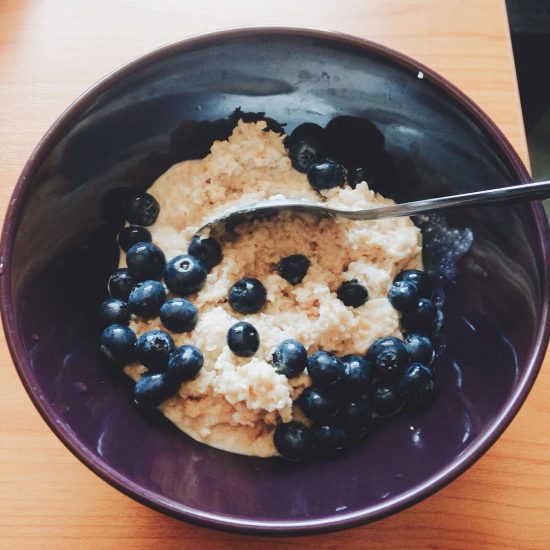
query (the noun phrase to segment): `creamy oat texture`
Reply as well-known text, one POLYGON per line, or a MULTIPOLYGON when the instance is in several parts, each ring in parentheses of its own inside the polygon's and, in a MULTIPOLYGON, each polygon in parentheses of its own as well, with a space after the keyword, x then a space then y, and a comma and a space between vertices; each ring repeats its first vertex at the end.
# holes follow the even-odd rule
MULTIPOLYGON (((277 454, 272 441, 273 431, 277 423, 304 418, 292 401, 311 383, 306 372, 290 380, 276 373, 271 364, 273 349, 285 338, 295 338, 305 345, 309 353, 322 348, 337 354, 364 353, 375 338, 391 335, 400 336, 398 315, 386 298, 392 280, 399 270, 421 267, 420 232, 407 217, 367 222, 323 219, 295 214, 286 214, 279 217, 239 226, 236 238, 222 237, 223 259, 209 274, 203 290, 189 298, 199 308, 199 321, 192 333, 172 334, 176 345, 193 344, 204 354, 204 365, 197 379, 182 384, 179 394, 163 403, 159 410, 182 430, 197 440, 215 447, 237 453, 265 457, 277 454), (228 290, 234 282, 246 276, 259 278, 267 288, 267 302, 260 313, 243 315, 233 311, 227 302, 228 290), (240 358, 230 351, 226 342, 227 329, 240 319, 252 323, 260 333, 260 350, 251 358, 240 358), (292 254, 304 254, 312 263, 303 281, 294 287, 276 273, 275 264, 282 258, 292 254), (369 300, 359 308, 346 307, 335 295, 342 281, 356 278, 368 288, 369 300)), ((150 229, 154 243, 161 247, 168 259, 185 252, 193 234, 205 219, 232 206, 264 200, 275 195, 319 200, 320 196, 309 184, 305 175, 293 169, 284 147, 282 136, 267 130, 265 123, 239 123, 228 140, 214 143, 210 154, 204 159, 187 161, 174 165, 148 190, 160 203, 160 215, 150 229)), ((366 182, 352 189, 348 186, 321 192, 322 200, 333 206, 352 208, 369 208, 393 203, 368 189, 366 182)), ((145 321, 134 318, 130 324, 138 335, 153 328, 163 328, 159 319, 145 321)), ((136 364, 126 367, 126 373, 136 380, 146 367, 136 364)))

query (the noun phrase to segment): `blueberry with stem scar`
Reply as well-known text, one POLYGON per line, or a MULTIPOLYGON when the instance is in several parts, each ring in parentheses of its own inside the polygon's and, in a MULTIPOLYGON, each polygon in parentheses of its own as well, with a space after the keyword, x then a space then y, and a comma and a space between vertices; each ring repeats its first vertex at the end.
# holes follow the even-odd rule
POLYGON ((144 226, 151 226, 156 220, 160 210, 160 206, 157 200, 151 195, 147 193, 139 195, 134 195, 128 198, 124 203, 124 211, 126 219, 130 224, 144 226))

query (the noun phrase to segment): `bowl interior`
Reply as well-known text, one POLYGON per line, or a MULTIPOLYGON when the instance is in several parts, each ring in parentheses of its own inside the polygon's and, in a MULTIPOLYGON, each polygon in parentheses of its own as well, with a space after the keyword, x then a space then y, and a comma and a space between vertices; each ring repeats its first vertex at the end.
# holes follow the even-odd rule
MULTIPOLYGON (((487 129, 457 97, 444 90, 429 72, 422 78, 415 66, 375 48, 312 33, 273 31, 215 36, 168 48, 129 66, 85 96, 49 136, 28 171, 21 203, 11 219, 14 238, 7 243, 10 292, 4 317, 19 330, 11 339, 23 378, 48 422, 94 469, 130 493, 167 511, 214 525, 249 529, 320 528, 375 518, 436 487, 441 480, 458 472, 498 432, 515 396, 534 375, 531 359, 544 320, 542 246, 532 207, 525 205, 495 207, 456 213, 445 218, 451 228, 472 230, 472 250, 458 262, 455 280, 445 284, 445 351, 437 362, 438 398, 432 409, 414 416, 402 414, 386 422, 361 444, 339 459, 293 464, 231 455, 196 443, 158 416, 137 411, 131 403, 128 380, 103 366, 97 353, 97 305, 106 294, 105 281, 117 264, 116 232, 121 223, 116 211, 125 187, 145 189, 175 161, 204 156, 213 139, 226 137, 235 121, 229 115, 238 107, 247 112, 264 112, 291 130, 305 120, 323 125, 339 113, 371 119, 385 135, 388 154, 378 182, 384 193, 401 201, 514 183, 526 176, 487 129)), ((438 273, 454 270, 444 240, 452 233, 427 238, 426 264, 438 273)))

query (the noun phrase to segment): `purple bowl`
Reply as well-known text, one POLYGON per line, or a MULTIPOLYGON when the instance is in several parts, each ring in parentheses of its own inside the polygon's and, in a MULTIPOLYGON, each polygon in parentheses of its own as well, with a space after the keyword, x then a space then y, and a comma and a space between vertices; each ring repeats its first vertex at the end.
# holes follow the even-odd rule
MULTIPOLYGON (((62 442, 100 477, 133 498, 167 514, 207 526, 249 533, 312 533, 353 526, 389 515, 431 494, 459 475, 486 451, 517 413, 536 377, 548 340, 549 228, 539 203, 468 210, 447 216, 448 226, 472 230, 475 239, 471 251, 458 262, 456 278, 445 285, 445 350, 437 361, 439 395, 431 409, 413 416, 402 414, 389 420, 348 454, 332 460, 293 464, 231 455, 194 442, 160 417, 136 411, 129 396, 127 379, 103 366, 97 352, 97 305, 105 294, 105 280, 118 261, 114 238, 120 225, 116 206, 126 187, 145 189, 172 163, 204 155, 213 139, 226 136, 233 122, 226 117, 236 108, 266 114, 291 128, 306 120, 323 124, 339 113, 370 118, 386 135, 387 167, 395 184, 386 191, 400 201, 528 181, 528 173, 504 136, 481 110, 452 85, 425 66, 384 47, 348 36, 293 29, 248 29, 211 34, 164 47, 114 72, 81 96, 52 126, 30 157, 15 188, 2 233, 0 269, 1 310, 8 342, 19 376, 38 410, 62 442)), ((428 245, 426 263, 433 262, 434 246, 428 245)))

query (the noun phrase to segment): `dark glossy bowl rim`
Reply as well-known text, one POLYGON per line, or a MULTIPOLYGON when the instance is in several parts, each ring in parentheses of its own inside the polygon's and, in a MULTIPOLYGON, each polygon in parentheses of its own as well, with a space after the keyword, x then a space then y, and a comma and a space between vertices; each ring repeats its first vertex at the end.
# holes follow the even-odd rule
POLYGON ((241 519, 187 507, 149 491, 119 473, 86 448, 57 415, 49 403, 38 396, 32 372, 28 367, 22 338, 17 329, 12 299, 11 263, 15 233, 21 214, 26 192, 26 182, 32 177, 57 140, 71 125, 74 119, 104 91, 131 73, 174 53, 223 43, 228 39, 262 36, 303 36, 327 42, 355 47, 380 56, 417 74, 421 72, 424 78, 438 86, 487 132, 497 145, 521 183, 531 181, 528 172, 510 143, 485 112, 454 85, 429 68, 407 56, 387 47, 368 40, 336 32, 294 27, 249 27, 218 31, 178 41, 161 47, 124 65, 103 78, 77 98, 55 121, 38 144, 27 161, 17 182, 7 209, 0 242, 0 310, 9 349, 17 371, 26 390, 35 406, 50 428, 70 451, 91 470, 115 488, 142 503, 168 515, 204 526, 243 533, 277 535, 312 534, 352 527, 382 518, 406 508, 432 494, 452 481, 483 455, 502 433, 517 413, 532 387, 542 363, 548 342, 550 327, 548 320, 550 287, 550 232, 544 210, 539 202, 530 204, 541 249, 543 292, 542 320, 522 378, 512 395, 508 398, 499 416, 485 431, 484 435, 466 452, 456 458, 452 464, 414 489, 376 506, 352 513, 326 517, 308 521, 257 521, 253 519, 241 519))

